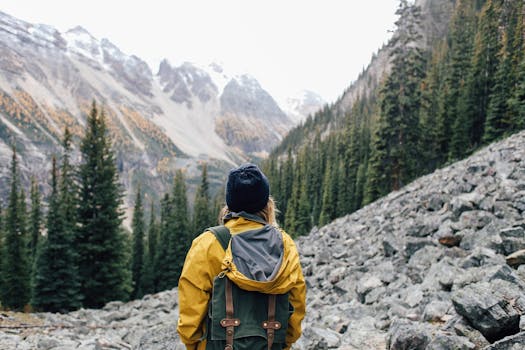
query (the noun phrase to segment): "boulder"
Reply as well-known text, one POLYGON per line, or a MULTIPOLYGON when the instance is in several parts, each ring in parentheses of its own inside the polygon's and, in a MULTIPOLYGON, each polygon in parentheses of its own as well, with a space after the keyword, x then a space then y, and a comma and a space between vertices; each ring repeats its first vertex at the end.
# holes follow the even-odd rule
POLYGON ((525 331, 517 334, 510 336, 504 338, 485 348, 484 350, 523 350, 525 347, 525 331))
POLYGON ((465 318, 490 341, 496 341, 508 335, 512 335, 518 333, 520 316, 525 308, 525 297, 521 301, 516 293, 520 293, 507 282, 506 285, 500 282, 500 286, 505 286, 505 289, 497 288, 496 283, 480 282, 465 287, 454 292, 452 296, 452 301, 457 313, 465 318))
POLYGON ((460 336, 449 334, 445 334, 441 333, 436 335, 424 350, 448 350, 452 349, 457 350, 472 350, 476 349, 476 345, 469 340, 468 338, 460 336))
POLYGON ((412 322, 404 320, 395 320, 390 328, 387 339, 387 349, 392 350, 425 350, 427 346, 432 340, 432 327, 416 322, 412 322))
POLYGON ((505 258, 508 265, 514 268, 516 268, 520 266, 521 265, 525 265, 525 249, 514 252, 505 258))

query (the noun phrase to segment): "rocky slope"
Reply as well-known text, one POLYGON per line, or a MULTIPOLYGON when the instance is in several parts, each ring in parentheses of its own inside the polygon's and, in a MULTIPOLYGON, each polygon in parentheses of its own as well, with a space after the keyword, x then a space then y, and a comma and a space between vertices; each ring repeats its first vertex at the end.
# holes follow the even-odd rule
MULTIPOLYGON (((166 61, 162 62, 156 75, 139 57, 125 53, 107 39, 97 39, 80 26, 63 33, 48 25, 31 24, 0 12, 0 160, 7 165, 11 156, 10 145, 16 145, 20 154, 24 180, 34 173, 43 184, 47 179, 51 155, 60 153, 59 143, 65 126, 69 126, 76 141, 82 136, 86 115, 94 98, 104 107, 123 182, 132 198, 136 183, 145 182, 143 186, 148 193, 163 193, 164 187, 170 184, 174 169, 186 168, 188 177, 200 175, 196 165, 203 160, 209 161, 212 179, 222 174, 233 165, 268 152, 295 123, 277 104, 273 98, 253 77, 227 74, 216 63, 202 68, 188 62, 176 67, 166 61)), ((0 182, 6 180, 4 169, 0 169, 0 182)), ((0 188, 0 198, 5 197, 6 186, 0 188)))
MULTIPOLYGON (((487 147, 468 158, 428 175, 350 215, 339 219, 296 240, 308 286, 307 309, 303 336, 293 349, 410 349, 414 350, 459 349, 512 350, 525 349, 525 131, 487 147)), ((116 302, 108 304, 103 310, 82 310, 65 315, 35 314, 23 323, 34 328, 0 328, 0 349, 182 349, 175 332, 177 313, 177 291, 168 291, 126 304, 116 302)), ((20 324, 20 315, 1 314, 0 325, 20 324)))

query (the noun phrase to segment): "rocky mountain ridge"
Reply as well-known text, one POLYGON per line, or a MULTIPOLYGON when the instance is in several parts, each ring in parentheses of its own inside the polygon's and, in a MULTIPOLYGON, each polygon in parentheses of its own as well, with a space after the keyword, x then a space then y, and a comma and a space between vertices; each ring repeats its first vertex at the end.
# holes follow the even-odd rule
MULTIPOLYGON (((303 335, 293 349, 366 349, 419 350, 458 349, 509 350, 523 349, 525 342, 525 141, 525 131, 484 148, 468 158, 423 177, 350 215, 341 218, 296 240, 308 288, 307 309, 303 335)), ((102 310, 80 310, 66 315, 34 314, 26 324, 35 328, 0 328, 0 342, 8 349, 183 349, 176 336, 177 294, 175 289, 128 303, 112 302, 102 310)), ((0 320, 0 326, 21 323, 18 315, 4 314, 0 320)))
MULTIPOLYGON (((295 123, 280 107, 274 99, 252 76, 228 76, 217 63, 203 68, 188 62, 176 67, 165 60, 160 65, 158 73, 153 73, 148 65, 137 56, 126 54, 107 39, 97 39, 80 26, 63 33, 48 25, 31 24, 0 12, 0 158, 6 165, 11 155, 10 146, 16 145, 20 153, 23 175, 27 178, 31 174, 46 175, 51 155, 60 153, 59 143, 65 126, 69 127, 76 141, 82 136, 85 118, 93 98, 104 108, 125 187, 131 194, 136 183, 146 181, 145 190, 154 193, 163 192, 176 168, 186 168, 188 177, 198 176, 197 166, 202 161, 209 161, 212 177, 241 162, 265 155, 295 123), (256 138, 252 137, 254 129, 258 131, 256 138)), ((3 170, 0 181, 7 181, 3 170)))

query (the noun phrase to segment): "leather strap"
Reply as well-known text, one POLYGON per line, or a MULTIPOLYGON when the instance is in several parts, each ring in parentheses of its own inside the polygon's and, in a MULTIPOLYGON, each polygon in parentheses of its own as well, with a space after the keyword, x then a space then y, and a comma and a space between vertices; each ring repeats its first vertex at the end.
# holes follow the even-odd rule
POLYGON ((225 288, 226 310, 226 317, 220 321, 221 326, 226 329, 226 343, 225 350, 233 350, 233 345, 234 327, 239 326, 240 324, 240 320, 234 318, 234 310, 232 292, 232 288, 230 280, 226 276, 225 284, 225 288))
POLYGON ((275 331, 281 328, 281 322, 275 321, 276 305, 276 295, 269 295, 268 300, 268 320, 263 322, 262 327, 267 330, 267 334, 268 350, 271 350, 273 343, 274 339, 275 331))

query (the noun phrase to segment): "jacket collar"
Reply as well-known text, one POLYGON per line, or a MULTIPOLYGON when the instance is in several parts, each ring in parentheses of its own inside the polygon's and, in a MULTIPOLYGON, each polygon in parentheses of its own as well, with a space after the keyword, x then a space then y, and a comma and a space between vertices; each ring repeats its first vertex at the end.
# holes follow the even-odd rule
POLYGON ((251 214, 244 211, 242 211, 237 213, 235 212, 230 212, 224 216, 224 221, 225 223, 229 220, 236 218, 242 218, 246 219, 250 221, 254 221, 264 225, 268 225, 268 224, 264 219, 259 216, 255 214, 251 214))

